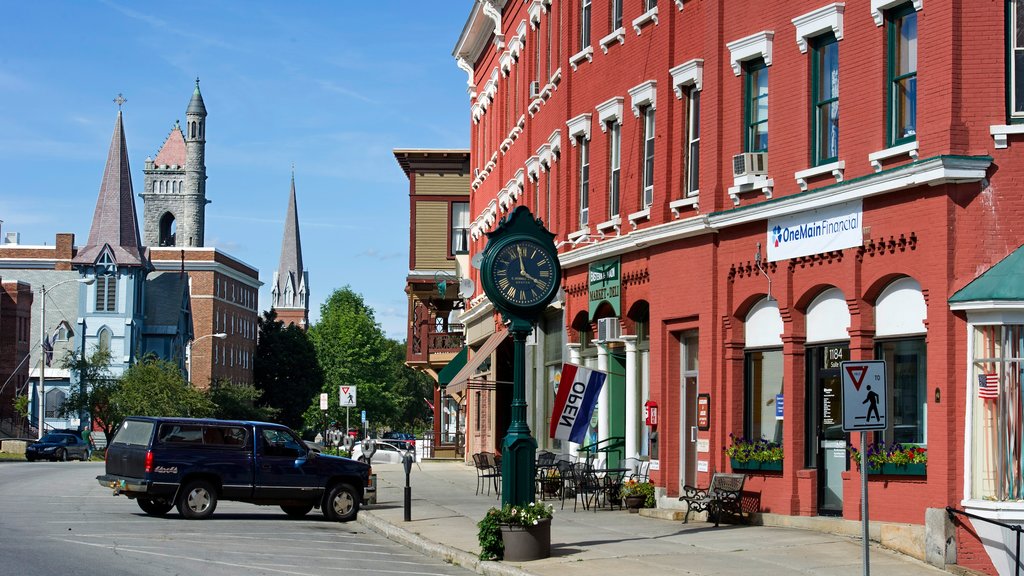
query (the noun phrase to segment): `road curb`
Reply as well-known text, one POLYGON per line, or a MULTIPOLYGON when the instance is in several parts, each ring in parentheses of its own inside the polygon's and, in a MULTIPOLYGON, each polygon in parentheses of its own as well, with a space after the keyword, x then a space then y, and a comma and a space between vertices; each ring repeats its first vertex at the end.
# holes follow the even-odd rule
POLYGON ((404 545, 426 555, 443 561, 447 563, 465 568, 485 576, 534 576, 533 574, 514 566, 495 561, 482 561, 475 555, 465 551, 429 540, 417 534, 393 524, 376 515, 370 510, 364 508, 358 513, 357 521, 369 529, 393 541, 404 545))

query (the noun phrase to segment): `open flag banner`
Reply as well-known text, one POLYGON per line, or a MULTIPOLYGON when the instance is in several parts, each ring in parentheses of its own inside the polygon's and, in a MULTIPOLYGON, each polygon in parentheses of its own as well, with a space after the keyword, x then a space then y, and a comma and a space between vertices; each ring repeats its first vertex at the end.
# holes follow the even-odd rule
POLYGON ((578 443, 583 442, 599 393, 607 378, 607 373, 564 362, 562 368, 550 426, 550 438, 578 443))
POLYGON ((978 394, 979 398, 987 400, 994 400, 998 399, 999 391, 999 380, 998 375, 994 373, 988 374, 978 374, 978 385, 979 383, 978 394))

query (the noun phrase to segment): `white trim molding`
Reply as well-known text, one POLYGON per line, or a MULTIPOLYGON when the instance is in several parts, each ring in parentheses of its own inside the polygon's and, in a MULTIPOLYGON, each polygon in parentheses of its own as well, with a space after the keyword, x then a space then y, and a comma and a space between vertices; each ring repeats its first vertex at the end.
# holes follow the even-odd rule
POLYGON ((632 21, 632 26, 637 36, 641 35, 641 28, 647 23, 652 21, 656 26, 658 23, 658 7, 655 6, 632 21))
POLYGON ((548 142, 552 154, 555 160, 560 156, 561 146, 561 129, 555 129, 549 137, 548 142))
POLYGON ((690 207, 699 211, 699 194, 694 194, 685 198, 678 199, 670 202, 669 207, 675 219, 680 217, 682 209, 690 207))
MULTIPOLYGON (((871 0, 871 14, 877 27, 884 25, 884 16, 883 11, 889 9, 906 2, 908 0, 871 0)), ((912 0, 913 7, 917 11, 921 11, 923 6, 923 0, 912 0)))
POLYGON ((1008 147, 1008 135, 1015 135, 1024 134, 1024 124, 1017 124, 1015 125, 994 125, 990 126, 990 135, 993 136, 996 149, 1004 149, 1008 147))
POLYGON ((589 141, 591 137, 592 118, 592 114, 588 113, 584 113, 566 121, 567 127, 567 131, 571 144, 575 147, 579 138, 583 138, 589 141))
POLYGON ((528 158, 525 163, 526 169, 526 174, 530 181, 535 183, 539 180, 539 176, 541 169, 541 161, 539 155, 535 155, 528 158))
POLYGON ((511 71, 511 67, 513 59, 510 51, 506 51, 501 54, 499 58, 499 66, 501 75, 503 78, 507 78, 511 71))
POLYGON ((620 45, 625 43, 625 28, 620 27, 613 31, 608 35, 600 39, 599 43, 604 54, 607 54, 611 45, 616 41, 618 41, 620 45))
POLYGON ((906 154, 913 160, 917 160, 919 156, 919 144, 917 140, 868 154, 868 160, 875 172, 880 172, 882 169, 881 161, 887 159, 906 154))
POLYGON ((808 187, 807 181, 811 178, 824 174, 831 173, 837 183, 843 181, 845 166, 845 161, 838 161, 810 168, 794 173, 794 177, 801 191, 806 191, 808 187))
POLYGON ((728 193, 735 206, 740 204, 740 194, 756 190, 760 190, 764 195, 767 200, 773 197, 774 180, 764 175, 748 175, 734 178, 734 186, 728 188, 728 193))
POLYGON ((703 63, 703 59, 698 58, 686 62, 674 67, 669 70, 672 80, 673 89, 676 95, 677 99, 682 99, 684 88, 693 85, 697 91, 702 91, 703 63))
POLYGON ((674 0, 675 3, 677 7, 680 12, 683 10, 684 6, 684 0, 674 0))
POLYGON ((631 106, 635 117, 639 118, 641 113, 641 108, 648 106, 656 110, 656 88, 657 82, 654 80, 649 80, 628 90, 631 100, 631 106))
POLYGON ((585 60, 592 63, 594 50, 592 46, 588 46, 574 55, 570 56, 569 61, 571 67, 573 71, 576 71, 581 63, 585 60))
POLYGON ((539 159, 541 171, 546 171, 550 170, 552 163, 552 158, 551 147, 549 143, 544 143, 537 149, 537 156, 539 159))
POLYGON ((752 35, 727 43, 726 47, 730 52, 730 63, 735 75, 739 76, 742 71, 742 62, 762 57, 766 66, 770 66, 772 62, 772 50, 774 31, 762 31, 752 35))
POLYGON ((837 2, 792 19, 792 22, 796 28, 796 40, 801 53, 806 53, 808 49, 808 39, 831 31, 837 40, 843 40, 843 30, 845 3, 837 2))
POLYGON ((476 85, 474 82, 474 70, 471 64, 469 64, 465 58, 460 56, 456 58, 456 66, 467 74, 467 93, 471 99, 477 98, 476 85))
POLYGON ((650 218, 650 207, 641 210, 633 213, 628 214, 628 220, 633 230, 637 229, 640 221, 649 220, 650 218))
POLYGON ((597 112, 599 125, 602 132, 607 132, 607 124, 610 122, 616 122, 621 124, 623 108, 623 97, 617 96, 599 104, 595 108, 597 112))
POLYGON ((605 222, 600 223, 595 226, 596 229, 603 239, 605 236, 605 230, 614 230, 616 236, 621 235, 621 227, 622 221, 620 216, 616 216, 605 222))
POLYGON ((505 0, 478 0, 481 4, 484 15, 490 18, 494 23, 493 31, 495 48, 500 51, 504 46, 504 36, 502 33, 502 19, 501 12, 505 4, 505 0))

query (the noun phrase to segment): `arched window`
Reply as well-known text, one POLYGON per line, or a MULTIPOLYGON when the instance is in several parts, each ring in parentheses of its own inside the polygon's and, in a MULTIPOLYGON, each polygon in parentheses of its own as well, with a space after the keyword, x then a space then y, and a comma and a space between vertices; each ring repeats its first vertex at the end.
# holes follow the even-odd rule
POLYGON ((160 219, 159 228, 159 246, 176 246, 176 220, 173 214, 167 211, 160 219))
POLYGON ((66 393, 60 389, 56 388, 51 388, 45 392, 45 416, 48 418, 54 418, 58 417, 60 410, 66 399, 66 393))
POLYGON ((98 348, 109 353, 111 350, 111 344, 112 332, 107 328, 105 327, 100 329, 98 333, 98 348))
POLYGON ((190 126, 190 138, 196 138, 197 134, 197 130, 196 123, 191 121, 190 126))
POLYGON ((875 358, 886 361, 886 380, 889 384, 887 403, 888 408, 887 429, 880 433, 887 443, 897 442, 924 445, 927 441, 927 402, 925 322, 927 315, 927 308, 919 283, 912 278, 906 277, 892 282, 881 293, 876 304, 875 358))
POLYGON ((782 336, 784 325, 776 300, 765 297, 753 307, 747 315, 745 325, 745 385, 744 408, 744 436, 748 438, 763 438, 775 442, 782 442, 782 421, 777 416, 777 405, 779 397, 783 392, 783 345, 782 336))
POLYGON ((115 312, 117 301, 116 292, 117 284, 116 265, 110 253, 105 251, 97 262, 96 277, 96 291, 95 308, 97 312, 115 312))

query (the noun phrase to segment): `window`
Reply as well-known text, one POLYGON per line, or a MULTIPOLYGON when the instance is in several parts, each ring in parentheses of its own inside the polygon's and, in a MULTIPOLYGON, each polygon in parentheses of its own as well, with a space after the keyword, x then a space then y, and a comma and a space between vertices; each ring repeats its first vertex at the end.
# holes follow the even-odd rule
POLYGON ((609 141, 609 182, 608 186, 609 194, 609 218, 613 218, 619 215, 619 191, 621 160, 621 125, 616 121, 609 123, 608 127, 609 141))
POLYGON ((757 59, 749 63, 745 69, 745 106, 744 110, 746 127, 745 152, 767 152, 768 148, 768 69, 763 59, 757 59))
POLYGON ((888 53, 888 100, 889 104, 888 139, 890 147, 916 140, 917 50, 917 14, 912 5, 908 4, 886 14, 888 53))
POLYGON ((591 45, 590 36, 591 0, 581 0, 580 27, 580 43, 579 50, 582 50, 591 45))
POLYGON ((836 161, 838 157, 839 127, 838 80, 838 43, 834 35, 828 33, 816 40, 812 53, 812 163, 816 166, 836 161))
POLYGON ((684 196, 696 196, 699 189, 699 154, 700 132, 700 91, 694 87, 689 90, 687 111, 685 127, 686 131, 686 157, 684 163, 684 196))
POLYGON ((889 398, 887 398, 887 414, 888 427, 876 441, 921 444, 926 444, 926 419, 927 409, 926 386, 926 348, 924 338, 914 338, 876 343, 875 357, 886 362, 886 379, 889 384, 889 398))
POLYGON ((643 109, 643 116, 644 122, 642 138, 643 156, 642 176, 643 194, 642 198, 643 202, 642 208, 647 208, 653 204, 654 172, 655 115, 655 111, 653 106, 648 106, 643 109))
POLYGON ((747 351, 745 355, 745 371, 744 436, 753 439, 763 438, 775 442, 782 442, 783 434, 782 427, 783 421, 776 416, 776 404, 778 396, 782 394, 783 371, 783 351, 780 349, 747 351))
POLYGON ((452 255, 468 253, 469 227, 469 202, 453 202, 451 205, 451 245, 450 249, 452 255))
POLYGON ((589 140, 580 137, 578 146, 579 152, 579 174, 580 228, 587 226, 589 219, 589 140))
POLYGON ((611 5, 610 14, 611 18, 610 23, 610 30, 613 31, 623 27, 622 18, 622 8, 623 0, 611 0, 611 5))
POLYGON ((116 312, 116 292, 117 286, 116 265, 111 257, 109 253, 104 253, 97 263, 95 308, 97 312, 116 312))
MULTIPOLYGON (((537 406, 545 414, 550 414, 561 377, 564 339, 563 316, 560 311, 559 313, 545 316, 541 320, 544 337, 543 356, 543 364, 546 377, 544 397, 547 405, 537 406)), ((553 440, 551 445, 555 448, 560 448, 563 443, 559 440, 553 440)), ((550 426, 550 420, 545 417, 545 427, 550 426)))
POLYGON ((1001 501, 1024 499, 1024 456, 1018 448, 1024 436, 1016 421, 1022 391, 1021 376, 1024 369, 1024 324, 978 325, 973 326, 972 367, 968 401, 972 411, 971 448, 971 498, 1001 501))
POLYGON ((45 393, 45 418, 55 418, 59 417, 63 405, 66 399, 66 393, 62 390, 58 388, 50 388, 45 393))
POLYGON ((1024 14, 1024 0, 1009 0, 1008 5, 1008 48, 1009 80, 1010 84, 1008 88, 1010 113, 1011 119, 1024 119, 1024 23, 1021 19, 1024 14))
POLYGON ((112 335, 110 330, 106 328, 102 328, 98 334, 98 346, 100 350, 105 351, 109 353, 111 350, 111 339, 112 335))
POLYGON ((645 10, 649 10, 653 9, 657 7, 657 0, 645 0, 645 10))

